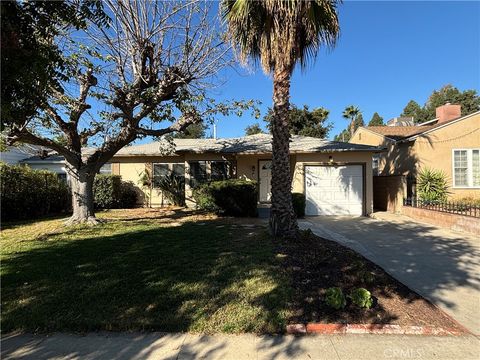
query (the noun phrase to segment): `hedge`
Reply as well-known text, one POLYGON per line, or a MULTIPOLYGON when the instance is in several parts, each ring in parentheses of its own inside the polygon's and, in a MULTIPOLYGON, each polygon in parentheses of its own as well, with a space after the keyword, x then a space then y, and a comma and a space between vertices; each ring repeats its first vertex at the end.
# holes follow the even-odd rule
POLYGON ((43 170, 33 170, 25 166, 11 165, 0 163, 1 199, 1 220, 15 220, 36 218, 50 214, 56 214, 70 211, 71 207, 71 199, 70 190, 67 184, 62 180, 55 173, 43 170))
POLYGON ((222 215, 243 217, 248 216, 257 216, 257 208, 258 192, 256 183, 254 182, 236 179, 229 179, 231 180, 218 181, 205 184, 199 186, 193 190, 193 196, 196 202, 197 208, 208 211, 215 212, 222 215))
POLYGON ((100 174, 95 177, 93 189, 94 191, 94 202, 95 208, 100 209, 125 208, 131 208, 135 206, 137 202, 137 195, 133 183, 122 181, 120 175, 100 174))

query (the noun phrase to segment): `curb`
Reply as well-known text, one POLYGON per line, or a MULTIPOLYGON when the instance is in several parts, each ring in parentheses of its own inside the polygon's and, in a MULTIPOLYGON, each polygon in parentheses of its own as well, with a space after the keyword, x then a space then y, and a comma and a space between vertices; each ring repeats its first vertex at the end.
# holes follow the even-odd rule
POLYGON ((305 324, 293 324, 285 326, 287 334, 299 335, 314 334, 379 334, 402 335, 422 335, 445 336, 459 336, 468 334, 469 333, 458 329, 426 326, 406 326, 387 324, 333 324, 311 323, 305 324))

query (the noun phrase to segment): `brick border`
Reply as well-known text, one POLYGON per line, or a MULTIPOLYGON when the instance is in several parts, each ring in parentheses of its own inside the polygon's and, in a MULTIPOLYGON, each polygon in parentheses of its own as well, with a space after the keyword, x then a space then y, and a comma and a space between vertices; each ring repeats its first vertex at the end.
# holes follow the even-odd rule
POLYGON ((305 324, 291 324, 286 326, 286 333, 295 335, 318 334, 380 334, 403 335, 423 335, 446 336, 459 336, 468 334, 470 332, 452 328, 448 328, 425 326, 406 326, 387 324, 340 324, 331 323, 327 324, 319 323, 309 323, 305 324))

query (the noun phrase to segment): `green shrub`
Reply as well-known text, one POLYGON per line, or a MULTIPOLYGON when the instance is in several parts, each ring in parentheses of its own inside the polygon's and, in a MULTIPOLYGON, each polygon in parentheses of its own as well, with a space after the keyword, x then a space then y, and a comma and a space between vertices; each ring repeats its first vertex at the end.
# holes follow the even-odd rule
POLYGON ((121 176, 117 175, 104 174, 100 174, 95 176, 93 189, 94 195, 94 204, 96 208, 100 209, 104 209, 119 208, 121 200, 122 188, 121 176))
POLYGON ((446 201, 448 193, 448 186, 445 174, 441 171, 428 168, 423 168, 419 173, 417 179, 417 189, 418 195, 420 200, 431 203, 442 202, 446 201))
POLYGON ((121 198, 120 203, 122 208, 133 208, 137 205, 138 199, 138 193, 133 182, 130 181, 126 182, 122 181, 121 186, 121 198))
POLYGON ((194 189, 193 196, 199 209, 210 211, 229 216, 256 216, 257 212, 257 199, 258 199, 256 182, 236 179, 229 179, 231 180, 218 181, 207 184, 203 184, 194 189))
POLYGON ((181 206, 185 206, 185 177, 177 175, 172 172, 169 175, 165 176, 155 184, 155 187, 162 191, 166 198, 174 205, 181 206))
POLYGON ((331 287, 326 290, 325 299, 326 304, 331 307, 338 310, 339 309, 344 308, 346 304, 346 300, 344 295, 341 289, 337 287, 331 287))
POLYGON ((120 175, 100 174, 95 176, 93 189, 94 193, 94 204, 97 209, 127 208, 134 207, 137 202, 137 192, 135 191, 133 183, 122 182, 120 175))
POLYGON ((52 214, 67 212, 71 210, 71 199, 70 190, 67 184, 63 180, 59 179, 57 174, 43 170, 33 170, 29 167, 16 165, 11 165, 0 163, 1 199, 1 220, 11 220, 30 219, 52 214))
POLYGON ((349 297, 355 305, 359 306, 358 307, 370 309, 373 303, 371 295, 371 293, 367 290, 363 288, 357 288, 351 292, 349 297))
POLYGON ((297 218, 301 218, 305 216, 305 212, 306 200, 305 195, 302 193, 292 193, 292 202, 295 213, 297 217, 297 218))

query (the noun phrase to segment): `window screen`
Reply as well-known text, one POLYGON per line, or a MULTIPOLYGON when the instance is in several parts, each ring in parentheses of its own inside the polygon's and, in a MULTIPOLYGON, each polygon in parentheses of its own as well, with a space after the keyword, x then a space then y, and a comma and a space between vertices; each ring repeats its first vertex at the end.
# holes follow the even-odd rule
POLYGON ((227 162, 223 161, 212 161, 211 164, 211 181, 216 181, 225 180, 229 178, 228 174, 229 172, 229 167, 227 162))
POLYGON ((468 167, 467 150, 454 150, 454 182, 455 186, 468 186, 468 167))
POLYGON ((207 172, 206 161, 196 161, 194 162, 190 162, 189 164, 190 170, 189 175, 190 173, 190 185, 191 187, 195 187, 200 184, 207 182, 207 172))
POLYGON ((161 164, 153 164, 153 185, 154 187, 158 187, 159 182, 166 176, 168 176, 169 172, 169 165, 165 163, 164 164, 160 163, 161 164))

